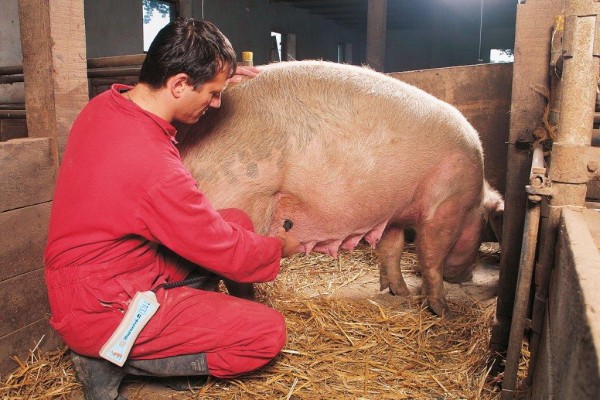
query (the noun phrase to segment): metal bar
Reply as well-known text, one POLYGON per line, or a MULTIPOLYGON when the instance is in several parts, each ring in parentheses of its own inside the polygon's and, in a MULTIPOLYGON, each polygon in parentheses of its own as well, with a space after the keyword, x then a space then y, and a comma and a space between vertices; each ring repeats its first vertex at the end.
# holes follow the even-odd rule
MULTIPOLYGON (((101 70, 106 71, 112 68, 133 67, 137 67, 138 72, 146 56, 145 54, 137 54, 135 55, 113 56, 109 57, 91 58, 87 60, 88 75, 94 70, 101 70)), ((19 66, 8 66, 0 67, 0 83, 4 83, 23 82, 23 68, 20 64, 19 66)), ((108 76, 115 76, 113 75, 105 75, 108 76)))
POLYGON ((26 114, 25 110, 8 110, 0 109, 0 118, 7 119, 24 119, 26 118, 26 114))
POLYGON ((10 75, 23 74, 23 67, 21 66, 7 66, 3 67, 0 67, 0 76, 5 75, 10 75))
POLYGON ((106 68, 88 69, 88 78, 114 77, 115 76, 138 76, 140 71, 141 67, 131 67, 113 68, 110 67, 106 68))
POLYGON ((108 57, 92 58, 88 59, 87 62, 88 69, 114 67, 141 66, 146 56, 145 54, 137 54, 135 55, 112 56, 108 57))
POLYGON ((540 219, 540 203, 529 203, 526 213, 521 255, 519 267, 519 273, 515 299, 506 362, 506 366, 502 385, 501 400, 512 400, 514 397, 514 391, 516 388, 516 380, 524 332, 527 309, 531 286, 536 248, 536 244, 540 219))
POLYGON ((8 84, 20 82, 24 82, 24 75, 22 74, 13 74, 9 75, 0 75, 0 84, 8 84))

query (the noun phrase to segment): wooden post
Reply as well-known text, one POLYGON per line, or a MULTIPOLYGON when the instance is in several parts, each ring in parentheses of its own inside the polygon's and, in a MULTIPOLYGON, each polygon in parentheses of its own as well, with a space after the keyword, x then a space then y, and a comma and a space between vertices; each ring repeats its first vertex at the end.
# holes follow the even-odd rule
POLYGON ((384 72, 385 66, 386 34, 387 0, 368 0, 367 40, 366 57, 367 65, 377 71, 384 72))
POLYGON ((27 112, 28 137, 51 137, 55 144, 53 150, 56 166, 62 156, 70 127, 78 114, 88 101, 88 91, 84 13, 84 0, 19 0, 19 16, 21 35, 25 92, 25 104, 27 112))
POLYGON ((491 349, 501 352, 505 351, 508 344, 517 280, 527 198, 525 187, 528 183, 531 164, 531 144, 534 140, 533 131, 541 123, 547 100, 535 90, 536 87, 549 87, 550 41, 555 16, 560 14, 564 7, 564 0, 531 0, 517 6, 517 16, 515 50, 516 57, 513 72, 511 117, 508 148, 506 186, 506 201, 503 232, 501 243, 502 248, 496 316, 496 320, 492 330, 491 349))

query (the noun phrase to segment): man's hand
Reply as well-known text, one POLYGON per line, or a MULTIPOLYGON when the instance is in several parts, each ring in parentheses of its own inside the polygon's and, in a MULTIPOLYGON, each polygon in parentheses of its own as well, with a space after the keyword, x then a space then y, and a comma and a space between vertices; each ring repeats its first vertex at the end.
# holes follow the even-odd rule
POLYGON ((236 74, 232 77, 229 79, 229 83, 237 83, 243 80, 244 79, 252 78, 256 76, 261 72, 259 68, 248 66, 238 66, 236 69, 236 74))
POLYGON ((285 231, 284 227, 280 227, 275 235, 280 238, 282 242, 282 258, 288 257, 296 253, 300 252, 300 242, 298 238, 292 234, 285 231))

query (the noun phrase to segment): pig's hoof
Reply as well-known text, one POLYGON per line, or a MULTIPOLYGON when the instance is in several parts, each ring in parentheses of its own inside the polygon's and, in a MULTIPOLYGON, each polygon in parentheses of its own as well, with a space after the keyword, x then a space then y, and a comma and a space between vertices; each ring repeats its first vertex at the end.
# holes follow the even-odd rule
POLYGON ((380 275, 380 291, 382 291, 390 287, 390 282, 388 278, 383 276, 384 275, 380 275))
POLYGON ((411 294, 410 290, 408 288, 404 282, 401 283, 403 284, 390 284, 389 288, 391 293, 395 295, 402 296, 410 296, 411 294))
POLYGON ((405 296, 410 296, 411 293, 407 286, 405 282, 396 283, 391 281, 387 279, 380 279, 380 291, 382 291, 389 288, 389 290, 392 295, 405 296))
POLYGON ((443 315, 449 316, 450 314, 450 310, 446 302, 441 299, 437 298, 428 298, 427 303, 428 307, 430 308, 433 313, 439 316, 445 316, 443 315))

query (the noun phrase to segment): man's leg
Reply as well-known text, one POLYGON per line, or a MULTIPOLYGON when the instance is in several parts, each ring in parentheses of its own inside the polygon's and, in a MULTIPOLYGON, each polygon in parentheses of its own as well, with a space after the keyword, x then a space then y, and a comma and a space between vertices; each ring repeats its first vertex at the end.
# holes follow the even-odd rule
POLYGON ((166 290, 160 290, 156 293, 160 306, 156 314, 140 334, 130 355, 130 359, 153 359, 185 354, 205 353, 210 374, 222 378, 228 378, 257 369, 276 357, 285 344, 286 338, 285 320, 279 312, 262 304, 222 294, 183 287, 166 290))
POLYGON ((128 360, 122 369, 105 360, 81 356, 76 354, 72 356, 78 378, 83 385, 87 400, 113 400, 118 398, 118 387, 125 374, 165 377, 170 376, 195 376, 210 375, 221 378, 230 378, 260 368, 278 355, 285 343, 286 335, 284 317, 275 310, 258 303, 236 298, 228 295, 182 287, 168 290, 159 290, 157 294, 161 305, 158 311, 138 337, 128 360))

